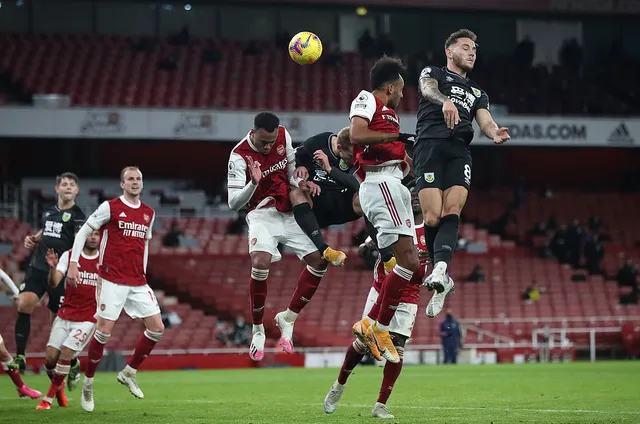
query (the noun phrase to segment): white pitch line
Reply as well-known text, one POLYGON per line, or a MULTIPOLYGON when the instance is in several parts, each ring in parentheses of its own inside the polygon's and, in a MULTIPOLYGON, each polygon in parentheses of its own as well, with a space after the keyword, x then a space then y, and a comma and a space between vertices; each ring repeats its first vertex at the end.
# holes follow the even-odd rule
MULTIPOLYGON (((404 405, 403 405, 392 404, 391 409, 439 410, 460 411, 488 411, 492 412, 523 413, 541 413, 558 414, 560 413, 577 414, 627 415, 640 416, 640 411, 615 411, 576 409, 540 409, 518 408, 485 407, 445 406, 404 405)), ((212 404, 228 404, 228 401, 220 401, 201 399, 186 399, 175 403, 212 404)), ((343 408, 371 408, 373 405, 359 404, 352 404, 346 403, 339 406, 343 408)), ((253 405, 291 406, 291 403, 266 403, 246 402, 253 405)), ((143 403, 168 404, 167 400, 155 399, 145 399, 143 403)), ((122 399, 104 399, 99 403, 123 403, 129 401, 122 399)), ((320 411, 323 405, 320 403, 295 403, 300 406, 317 407, 320 411)), ((16 397, 0 397, 0 401, 15 401, 16 397)))
MULTIPOLYGON (((640 411, 612 411, 598 410, 576 409, 538 409, 516 408, 482 407, 433 406, 415 405, 402 405, 392 404, 390 408, 397 409, 441 410, 462 411, 481 411, 504 412, 546 413, 565 413, 588 414, 606 414, 629 415, 640 415, 640 411)), ((217 401, 202 399, 193 399, 180 401, 185 403, 206 404, 219 404, 228 403, 228 401, 217 401)), ((341 407, 358 408, 371 408, 372 405, 346 403, 340 405, 341 407)), ((322 403, 296 403, 296 405, 322 408, 322 403)), ((291 403, 264 403, 266 405, 291 406, 291 403)), ((262 405, 263 403, 249 402, 249 404, 262 405)), ((166 401, 155 401, 153 402, 166 403, 166 401)), ((118 400, 111 400, 115 402, 121 402, 118 400)))

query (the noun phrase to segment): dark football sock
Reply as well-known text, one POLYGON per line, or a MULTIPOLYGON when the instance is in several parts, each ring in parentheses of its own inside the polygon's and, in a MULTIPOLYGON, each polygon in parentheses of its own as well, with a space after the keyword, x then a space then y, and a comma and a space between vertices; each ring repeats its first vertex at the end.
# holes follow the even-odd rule
POLYGON ((293 207, 294 218, 300 227, 316 246, 320 253, 323 253, 329 246, 327 245, 314 213, 309 204, 307 203, 303 203, 293 207))
POLYGON ((434 265, 439 262, 442 261, 448 264, 452 257, 453 252, 457 244, 458 236, 458 231, 460 219, 458 215, 450 214, 441 218, 438 232, 434 242, 434 265))
POLYGON ((29 314, 18 312, 15 327, 16 355, 25 355, 27 345, 30 333, 31 315, 29 314))
POLYGON ((439 225, 434 227, 425 224, 425 228, 426 244, 430 259, 433 265, 434 257, 434 245, 439 229, 439 225))
MULTIPOLYGON (((377 233, 378 233, 376 229, 370 221, 364 216, 365 223, 365 227, 370 237, 377 243, 377 233)), ((379 247, 379 252, 381 256, 383 262, 388 262, 393 256, 393 251, 391 246, 380 249, 379 247)))

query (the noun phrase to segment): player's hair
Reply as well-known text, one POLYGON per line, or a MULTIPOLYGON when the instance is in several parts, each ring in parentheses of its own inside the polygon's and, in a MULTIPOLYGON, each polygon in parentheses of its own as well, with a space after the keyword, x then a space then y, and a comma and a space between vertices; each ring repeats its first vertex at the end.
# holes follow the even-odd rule
POLYGON ((350 138, 350 128, 348 127, 344 127, 338 132, 337 137, 337 143, 344 149, 348 149, 352 148, 352 146, 350 138))
POLYGON ((275 114, 268 112, 260 112, 255 116, 254 121, 254 130, 263 129, 269 132, 273 132, 279 127, 280 123, 279 118, 275 114))
POLYGON ((56 186, 60 185, 63 179, 68 179, 72 180, 77 184, 79 183, 79 179, 77 175, 75 173, 69 172, 64 172, 56 177, 56 186))
POLYGON ((458 39, 463 38, 468 38, 475 42, 478 39, 475 33, 468 29, 459 29, 450 35, 445 42, 445 49, 449 48, 452 45, 456 43, 458 39))
POLYGON ((123 168, 120 173, 120 181, 123 182, 124 182, 124 176, 126 172, 132 170, 136 170, 141 172, 138 166, 127 166, 123 168))
POLYGON ((401 60, 401 59, 384 55, 384 56, 377 60, 371 69, 370 76, 371 89, 374 90, 382 88, 386 84, 391 83, 396 81, 400 78, 406 69, 401 60))

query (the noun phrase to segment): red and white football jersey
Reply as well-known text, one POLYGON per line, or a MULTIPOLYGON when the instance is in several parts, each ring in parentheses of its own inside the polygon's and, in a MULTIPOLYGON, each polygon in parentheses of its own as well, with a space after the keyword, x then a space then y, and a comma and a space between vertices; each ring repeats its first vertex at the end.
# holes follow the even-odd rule
MULTIPOLYGON (((418 272, 414 273, 412 279, 405 287, 401 297, 400 302, 414 304, 418 304, 420 296, 420 289, 424 275, 424 267, 420 265, 418 272)), ((385 276, 384 264, 379 256, 374 269, 374 277, 373 286, 379 294, 381 292, 385 276)), ((426 250, 426 238, 424 230, 424 225, 420 224, 415 226, 417 244, 418 250, 426 250)))
MULTIPOLYGON (((368 130, 386 133, 400 133, 400 121, 394 110, 388 107, 378 98, 370 92, 362 90, 352 102, 349 117, 351 119, 356 116, 366 119, 369 123, 368 130)), ((405 176, 409 172, 409 165, 405 162, 406 153, 405 144, 399 140, 393 142, 370 145, 355 145, 353 151, 354 159, 357 169, 357 175, 363 179, 365 168, 373 166, 381 166, 398 165, 405 176)))
MULTIPOLYGON (((96 290, 98 279, 99 252, 92 256, 86 256, 83 251, 80 256, 78 263, 79 276, 76 288, 66 284, 63 303, 60 307, 57 315, 62 319, 77 322, 96 322, 95 316, 96 310, 96 290)), ((71 255, 71 251, 65 251, 60 258, 56 270, 66 275, 68 269, 71 255)))
POLYGON ((132 286, 142 286, 147 284, 146 275, 146 270, 148 255, 148 242, 152 237, 152 229, 155 217, 154 209, 142 202, 136 205, 129 203, 122 196, 103 202, 95 212, 88 218, 87 223, 93 230, 101 229, 100 259, 99 276, 113 283, 132 286))
POLYGON ((262 178, 252 197, 247 204, 249 211, 259 208, 274 206, 281 212, 289 212, 293 209, 289 196, 290 186, 288 166, 295 163, 295 153, 290 135, 284 126, 279 126, 277 138, 269 153, 265 155, 257 151, 251 142, 249 134, 233 148, 229 159, 228 170, 228 189, 242 189, 252 180, 248 171, 248 157, 261 164, 262 178))

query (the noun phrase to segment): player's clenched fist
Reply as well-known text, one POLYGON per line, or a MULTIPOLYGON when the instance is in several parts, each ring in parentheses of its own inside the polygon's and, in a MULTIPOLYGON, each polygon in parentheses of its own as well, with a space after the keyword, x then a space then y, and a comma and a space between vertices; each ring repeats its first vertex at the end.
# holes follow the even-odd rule
POLYGON ((297 180, 307 180, 309 176, 309 174, 307 168, 303 166, 298 166, 294 171, 293 177, 297 180))
POLYGON ((78 264, 75 262, 70 262, 69 265, 67 273, 66 282, 70 287, 77 287, 77 283, 79 276, 78 264))
POLYGON ((30 250, 34 249, 37 244, 37 241, 35 236, 31 235, 27 235, 24 240, 24 247, 30 250))
POLYGON ((260 181, 262 178, 262 173, 259 162, 255 162, 251 157, 247 157, 248 163, 248 169, 251 179, 252 182, 257 185, 260 181))
POLYGON ((460 119, 458 110, 454 104, 451 100, 446 100, 443 104, 442 110, 444 115, 445 122, 447 126, 447 128, 452 129, 460 122, 460 119))

